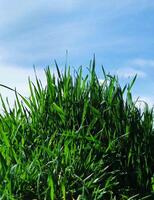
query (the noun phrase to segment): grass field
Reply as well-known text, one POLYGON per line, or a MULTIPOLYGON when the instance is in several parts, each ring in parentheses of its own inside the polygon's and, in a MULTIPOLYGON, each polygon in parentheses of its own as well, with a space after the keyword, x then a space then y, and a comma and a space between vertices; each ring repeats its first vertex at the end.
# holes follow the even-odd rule
POLYGON ((3 200, 30 200, 34 199, 41 200, 109 200, 154 199, 153 194, 154 190, 154 141, 153 118, 153 111, 146 103, 143 112, 132 100, 132 96, 131 91, 136 77, 128 84, 125 87, 121 88, 117 77, 106 74, 102 67, 102 78, 104 81, 101 85, 95 71, 95 58, 90 64, 88 76, 83 76, 82 67, 80 67, 73 77, 68 67, 61 73, 56 63, 58 77, 51 73, 49 67, 45 71, 47 84, 44 88, 36 75, 36 84, 29 80, 30 98, 25 98, 15 90, 16 99, 14 107, 10 109, 1 96, 1 100, 3 107, 3 114, 0 115, 0 199, 3 200))

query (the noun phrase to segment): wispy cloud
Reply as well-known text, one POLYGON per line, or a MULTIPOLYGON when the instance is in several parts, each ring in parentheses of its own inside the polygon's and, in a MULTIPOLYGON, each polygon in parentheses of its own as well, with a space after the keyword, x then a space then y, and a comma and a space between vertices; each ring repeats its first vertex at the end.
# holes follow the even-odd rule
MULTIPOLYGON (((128 0, 122 1, 118 0, 102 1, 98 0, 94 1, 70 0, 43 0, 33 1, 29 0, 22 2, 18 0, 10 1, 8 0, 4 1, 0 0, 0 8, 1 6, 0 18, 0 81, 10 85, 13 87, 25 88, 24 83, 26 84, 27 76, 33 74, 33 70, 29 68, 34 64, 37 66, 45 66, 51 63, 54 58, 60 61, 65 60, 65 53, 67 49, 73 65, 88 63, 91 57, 95 52, 98 62, 104 63, 104 58, 106 63, 106 67, 111 66, 120 66, 116 73, 122 78, 134 77, 137 73, 139 78, 149 78, 149 71, 143 66, 153 67, 154 63, 152 55, 150 60, 141 59, 153 52, 153 33, 154 29, 152 28, 153 18, 154 1, 148 0, 128 0), (131 59, 137 54, 140 58, 131 59), (126 63, 127 59, 131 62, 126 63), (11 81, 13 77, 14 81, 11 81)), ((112 67, 108 70, 112 71, 112 67)), ((20 89, 24 91, 27 89, 20 89)))
POLYGON ((105 80, 106 79, 98 79, 100 85, 103 85, 105 80))
MULTIPOLYGON (((34 1, 28 0, 22 3, 17 0, 11 2, 7 0, 5 2, 0 0, 1 11, 0 16, 0 26, 1 30, 0 35, 0 43, 3 50, 2 54, 0 56, 3 62, 7 63, 17 64, 23 66, 30 66, 33 64, 43 63, 45 64, 49 63, 51 58, 58 58, 64 56, 66 49, 77 59, 81 59, 81 55, 87 59, 87 53, 90 57, 94 52, 97 54, 101 54, 115 52, 117 48, 119 52, 125 52, 130 51, 134 48, 132 44, 134 44, 134 38, 122 33, 119 27, 124 25, 126 22, 120 20, 125 16, 135 14, 150 7, 153 7, 154 3, 149 0, 139 0, 135 1, 131 0, 127 0, 122 2, 120 0, 102 1, 96 0, 96 2, 90 2, 87 0, 83 1, 79 0, 42 0, 34 1)), ((140 41, 136 41, 138 44, 140 41)))
MULTIPOLYGON (((29 97, 30 93, 28 86, 28 76, 34 83, 35 81, 35 76, 34 69, 32 68, 27 68, 15 66, 10 65, 12 66, 3 65, 1 62, 0 67, 0 84, 7 86, 13 89, 16 89, 22 95, 26 97, 29 97)), ((8 89, 1 86, 0 87, 0 93, 4 99, 5 101, 6 97, 7 97, 12 107, 14 102, 15 97, 15 93, 12 91, 8 89)), ((45 80, 45 74, 43 69, 38 68, 36 70, 38 78, 40 79, 43 85, 45 85, 46 81, 45 80)))
POLYGON ((50 0, 52 1, 46 0, 39 0, 35 1, 27 0, 23 2, 22 2, 18 0, 11 1, 7 0, 4 1, 0 0, 1 13, 0 14, 0 26, 6 26, 11 23, 15 23, 18 21, 23 20, 23 21, 30 15, 34 16, 34 14, 43 12, 44 10, 49 11, 53 13, 62 13, 71 12, 78 6, 78 2, 77 1, 69 0, 50 0))
POLYGON ((116 74, 120 75, 118 76, 122 78, 134 77, 137 73, 137 77, 140 78, 150 77, 150 76, 152 72, 152 68, 154 68, 154 59, 135 58, 135 59, 128 60, 128 61, 124 63, 123 68, 120 68, 116 70, 116 74))
POLYGON ((119 68, 116 72, 117 75, 121 78, 131 78, 135 76, 137 73, 137 77, 140 78, 145 78, 146 77, 146 73, 140 70, 139 70, 132 68, 119 68))
POLYGON ((138 67, 146 68, 153 67, 154 67, 154 59, 149 59, 137 58, 129 62, 131 66, 132 65, 138 67))
POLYGON ((140 110, 143 110, 144 109, 146 104, 148 104, 149 108, 150 108, 154 107, 154 96, 145 96, 143 95, 142 97, 138 97, 135 95, 133 99, 135 101, 138 99, 137 103, 136 101, 136 106, 142 109, 140 110))

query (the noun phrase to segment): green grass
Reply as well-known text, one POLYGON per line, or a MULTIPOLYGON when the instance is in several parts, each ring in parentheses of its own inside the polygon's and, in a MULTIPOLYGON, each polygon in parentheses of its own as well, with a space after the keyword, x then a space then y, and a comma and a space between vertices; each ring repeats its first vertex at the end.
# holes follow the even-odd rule
POLYGON ((44 88, 37 76, 35 85, 29 79, 30 98, 25 98, 15 90, 16 100, 13 108, 9 108, 1 97, 4 112, 0 116, 0 199, 3 200, 31 200, 33 199, 42 200, 110 200, 153 199, 152 195, 154 191, 154 141, 153 118, 153 111, 146 104, 143 111, 136 106, 132 99, 131 91, 136 77, 122 89, 120 85, 117 77, 106 74, 102 67, 102 75, 105 83, 100 84, 95 71, 95 58, 89 68, 89 73, 84 77, 81 66, 73 77, 69 68, 65 68, 64 73, 61 72, 56 64, 58 78, 52 73, 48 67, 45 71, 47 84, 44 88))

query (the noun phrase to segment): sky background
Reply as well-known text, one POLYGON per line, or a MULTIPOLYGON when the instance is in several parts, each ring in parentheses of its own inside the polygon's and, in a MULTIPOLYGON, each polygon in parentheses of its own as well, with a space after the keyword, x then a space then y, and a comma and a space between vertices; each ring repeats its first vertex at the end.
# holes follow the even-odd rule
MULTIPOLYGON (((99 78, 103 78, 101 75, 101 65, 103 65, 106 71, 119 76, 121 84, 127 83, 137 74, 139 74, 133 89, 134 98, 139 97, 147 102, 151 107, 154 103, 154 21, 154 0, 94 0, 36 0, 16 0, 12 1, 8 0, 0 0, 0 83, 17 89, 23 95, 28 96, 28 84, 27 80, 29 75, 33 81, 34 79, 33 65, 36 66, 38 76, 44 83, 45 79, 43 69, 50 65, 53 70, 54 63, 54 59, 56 59, 60 67, 64 66, 66 61, 66 50, 68 50, 68 64, 73 67, 77 68, 81 65, 85 68, 89 66, 89 63, 95 52, 96 58, 96 68, 99 78)), ((7 96, 12 99, 12 92, 0 87, 0 92, 3 96, 7 96)))

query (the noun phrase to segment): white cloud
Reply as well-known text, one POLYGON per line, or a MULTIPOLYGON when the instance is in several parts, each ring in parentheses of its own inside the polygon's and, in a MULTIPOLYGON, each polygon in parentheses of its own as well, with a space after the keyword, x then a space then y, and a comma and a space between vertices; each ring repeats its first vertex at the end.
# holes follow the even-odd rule
MULTIPOLYGON (((28 97, 30 93, 28 85, 28 76, 35 84, 35 76, 34 69, 32 68, 23 68, 16 66, 8 66, 0 64, 0 84, 10 87, 10 88, 15 89, 16 87, 17 92, 26 97, 28 97)), ((15 96, 14 92, 8 89, 1 86, 0 87, 0 93, 5 101, 7 96, 10 103, 11 108, 12 107, 14 103, 15 96)), ((38 77, 41 81, 44 86, 46 82, 45 79, 45 73, 43 69, 37 68, 36 69, 37 75, 38 77)), ((0 108, 0 113, 2 109, 0 108)), ((0 102, 0 107, 1 107, 1 103, 0 102)))
POLYGON ((147 102, 149 108, 152 108, 154 105, 154 97, 152 96, 146 96, 142 95, 144 96, 138 98, 136 95, 135 95, 133 99, 134 99, 135 102, 137 98, 138 100, 136 104, 137 107, 141 108, 142 112, 144 109, 147 102))
POLYGON ((16 0, 12 1, 6 0, 4 1, 0 0, 0 5, 1 9, 0 16, 0 26, 6 26, 10 23, 12 23, 16 21, 21 20, 21 18, 24 18, 30 14, 32 14, 32 15, 38 12, 42 12, 43 10, 47 10, 53 13, 59 13, 72 11, 78 4, 78 1, 68 0, 50 0, 52 1, 46 0, 39 0, 35 1, 28 0, 24 1, 16 0))
POLYGON ((131 61, 130 60, 130 64, 138 67, 144 67, 142 68, 146 67, 146 68, 150 67, 154 67, 154 60, 152 59, 146 59, 138 58, 136 59, 135 59, 131 61))
MULTIPOLYGON (((135 13, 154 6, 154 2, 150 0, 127 0, 123 1, 119 0, 101 1, 100 0, 92 1, 84 0, 86 1, 78 0, 32 0, 34 1, 28 0, 24 1, 16 0, 13 1, 7 0, 4 1, 0 0, 0 6, 1 10, 0 15, 0 27, 6 27, 10 24, 15 23, 22 20, 22 21, 31 15, 32 15, 31 19, 33 20, 33 16, 43 12, 47 13, 48 12, 55 14, 59 14, 71 12, 77 12, 84 11, 87 15, 87 13, 91 13, 91 19, 95 21, 97 20, 95 19, 102 18, 104 21, 104 17, 106 18, 105 22, 106 21, 110 20, 115 17, 118 16, 125 14, 134 12, 135 13), (97 15, 94 16, 91 12, 97 13, 97 15), (100 16, 99 13, 100 13, 102 14, 100 16)), ((89 19, 89 15, 88 17, 87 19, 89 19)))
MULTIPOLYGON (((0 82, 11 87, 16 88, 24 95, 28 95, 27 86, 27 76, 34 74, 32 68, 28 68, 16 66, 12 67, 12 63, 22 63, 27 62, 31 65, 42 61, 47 63, 53 57, 58 58, 65 54, 66 48, 74 56, 78 55, 86 56, 90 51, 89 56, 90 54, 99 50, 99 52, 106 52, 117 49, 116 47, 120 47, 118 51, 125 51, 129 48, 122 48, 130 45, 130 49, 135 48, 131 45, 133 44, 132 39, 124 34, 118 36, 113 32, 112 25, 116 17, 123 16, 132 13, 136 14, 142 10, 154 6, 154 2, 150 0, 127 0, 123 1, 117 0, 104 1, 96 0, 95 2, 91 1, 71 0, 43 0, 33 1, 29 0, 25 1, 13 0, 15 1, 6 0, 4 1, 0 0, 0 5, 1 9, 0 16, 0 27, 1 31, 0 36, 0 63, 5 61, 5 65, 0 64, 0 82), (102 31, 100 31, 101 39, 97 36, 100 26, 106 28, 102 31), (47 13, 49 17, 47 19, 43 16, 47 13), (69 12, 74 14, 67 15, 69 12), (59 15, 64 14, 62 17, 59 15)), ((133 77, 138 73, 138 77, 142 78, 146 77, 146 73, 138 69, 134 69, 133 67, 148 66, 154 66, 154 60, 135 59, 131 64, 127 63, 127 68, 121 68, 117 70, 119 77, 124 78, 133 77)), ((0 89, 5 96, 12 95, 12 92, 9 92, 5 89, 0 89)), ((42 80, 44 74, 43 70, 38 69, 38 73, 42 80)))
POLYGON ((106 79, 98 79, 100 85, 103 85, 105 80, 106 79))
POLYGON ((131 78, 135 76, 137 73, 137 77, 140 78, 145 78, 146 77, 146 73, 140 70, 139 70, 132 68, 119 68, 116 72, 117 75, 121 78, 131 78))
POLYGON ((124 78, 134 77, 137 74, 138 79, 139 78, 143 78, 147 77, 148 73, 147 69, 150 68, 154 68, 154 60, 152 59, 147 59, 139 58, 135 58, 137 59, 133 59, 128 61, 124 64, 125 67, 117 69, 116 73, 119 77, 124 78))
POLYGON ((139 0, 135 1, 131 0, 126 0, 122 2, 120 0, 102 1, 96 0, 96 2, 83 1, 79 0, 41 0, 35 1, 28 0, 23 2, 18 0, 15 0, 11 2, 8 0, 4 1, 0 0, 1 13, 0 14, 0 28, 1 26, 0 41, 1 45, 4 49, 1 56, 4 62, 10 60, 9 61, 14 63, 18 59, 19 63, 21 63, 28 60, 31 64, 39 62, 38 60, 48 60, 51 56, 56 57, 65 54, 66 49, 74 55, 81 54, 85 55, 89 51, 90 56, 94 52, 106 52, 118 48, 124 51, 124 47, 130 47, 127 45, 132 43, 126 36, 114 36, 109 32, 113 32, 112 27, 113 19, 120 15, 124 15, 128 12, 133 12, 135 13, 142 8, 146 8, 153 5, 150 0, 139 0), (96 40, 98 33, 99 27, 99 23, 101 23, 100 25, 106 27, 101 33, 102 37, 96 40), (70 11, 71 15, 67 15, 70 11), (138 6, 139 2, 141 6, 138 6), (65 14, 62 17, 61 14, 65 14), (48 18, 46 18, 46 13, 48 18))

